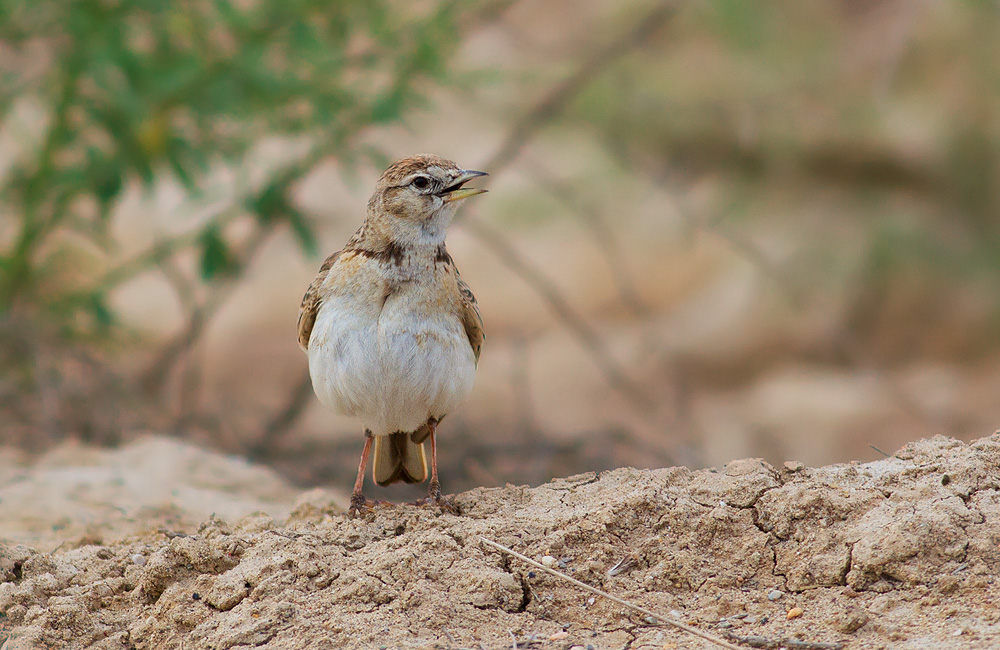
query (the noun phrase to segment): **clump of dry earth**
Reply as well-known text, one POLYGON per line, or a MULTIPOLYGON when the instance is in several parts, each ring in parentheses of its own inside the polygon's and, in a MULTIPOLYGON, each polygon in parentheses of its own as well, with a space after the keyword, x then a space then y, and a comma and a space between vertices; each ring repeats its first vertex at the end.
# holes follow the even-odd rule
MULTIPOLYGON (((720 470, 618 470, 554 480, 538 487, 479 488, 455 496, 460 517, 408 505, 382 507, 354 521, 342 515, 343 495, 318 490, 299 495, 289 515, 278 520, 261 512, 227 520, 212 516, 199 525, 185 524, 185 506, 174 497, 172 518, 157 525, 155 509, 136 505, 112 516, 129 530, 122 535, 93 521, 89 532, 75 530, 47 552, 12 542, 0 547, 0 634, 8 635, 3 650, 26 648, 177 649, 278 648, 513 648, 703 648, 707 642, 647 621, 619 605, 571 586, 482 544, 480 538, 494 540, 608 592, 720 635, 842 644, 849 648, 958 648, 1000 646, 1000 433, 969 443, 941 437, 911 443, 891 457, 872 463, 810 468, 791 462, 778 469, 758 460, 735 460, 720 470)), ((9 485, 0 489, 0 534, 16 541, 18 520, 8 501, 9 485)), ((216 489, 232 503, 239 484, 254 488, 251 475, 216 489)), ((220 467, 238 466, 235 475, 258 469, 220 456, 220 467)), ((28 467, 16 482, 21 490, 38 477, 28 467)), ((270 504, 281 511, 280 489, 269 483, 270 504)), ((200 509, 210 503, 212 490, 197 492, 200 509)), ((264 482, 279 480, 260 468, 264 482)), ((58 530, 39 547, 58 540, 58 530)))

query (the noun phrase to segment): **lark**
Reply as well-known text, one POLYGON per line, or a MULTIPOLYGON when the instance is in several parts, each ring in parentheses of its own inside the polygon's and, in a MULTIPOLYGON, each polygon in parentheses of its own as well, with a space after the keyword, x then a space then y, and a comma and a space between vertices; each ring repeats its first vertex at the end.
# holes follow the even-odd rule
POLYGON ((349 512, 355 515, 375 505, 362 494, 365 469, 374 446, 373 480, 380 485, 423 482, 428 477, 424 441, 430 441, 431 471, 427 501, 455 513, 453 505, 442 496, 438 475, 436 433, 440 420, 466 400, 471 392, 485 334, 476 298, 460 276, 445 244, 446 231, 462 201, 487 190, 463 187, 467 182, 486 173, 463 169, 454 162, 427 153, 398 160, 382 174, 368 203, 366 220, 345 247, 327 258, 303 297, 298 318, 298 342, 307 354, 313 387, 320 402, 334 411, 361 419, 365 438, 349 512))

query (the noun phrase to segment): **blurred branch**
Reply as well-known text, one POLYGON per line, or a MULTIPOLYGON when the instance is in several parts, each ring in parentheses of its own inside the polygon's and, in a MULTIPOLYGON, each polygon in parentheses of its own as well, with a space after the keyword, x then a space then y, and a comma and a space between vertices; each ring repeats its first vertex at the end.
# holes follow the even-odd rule
POLYGON ((463 225, 478 241, 492 251, 508 269, 521 278, 539 294, 562 322, 593 358, 604 374, 610 385, 635 406, 648 414, 655 404, 639 384, 630 378, 621 366, 608 351, 602 338, 570 304, 552 281, 541 272, 538 267, 523 257, 505 236, 482 221, 467 217, 463 225))
POLYGON ((631 28, 607 45, 598 49, 584 60, 566 79, 556 85, 524 115, 516 121, 497 151, 483 163, 482 168, 489 169, 491 174, 497 175, 513 162, 524 148, 537 134, 544 127, 561 114, 574 99, 606 69, 627 54, 642 45, 676 14, 676 2, 670 1, 661 3, 643 17, 631 28))
MULTIPOLYGON (((563 81, 555 86, 524 115, 516 121, 495 153, 481 165, 495 177, 513 163, 523 149, 542 129, 563 112, 574 99, 606 69, 627 54, 643 44, 676 14, 676 2, 665 2, 658 5, 612 42, 590 55, 563 81)), ((541 269, 519 253, 508 237, 473 217, 466 211, 460 219, 472 235, 497 255, 501 262, 533 288, 549 306, 558 318, 591 355, 611 386, 635 407, 648 414, 654 408, 654 402, 611 354, 600 336, 562 295, 541 269)))
POLYGON ((622 302, 635 317, 642 318, 648 315, 648 311, 637 291, 635 283, 628 269, 617 234, 606 222, 600 213, 584 201, 580 200, 575 189, 565 182, 556 178, 538 164, 532 164, 531 176, 541 187, 566 206, 568 212, 585 224, 592 235, 597 252, 603 257, 610 270, 622 302))
POLYGON ((277 444, 299 419, 304 413, 311 401, 313 394, 313 388, 310 374, 307 367, 300 375, 299 381, 291 392, 284 405, 266 424, 257 442, 252 445, 247 452, 249 459, 261 459, 271 456, 277 444))
MULTIPOLYGON (((198 342, 212 318, 224 304, 238 286, 240 275, 234 274, 210 286, 209 296, 191 310, 186 327, 162 348, 155 361, 151 364, 141 380, 142 385, 152 392, 161 390, 166 379, 189 351, 198 342)), ((271 224, 254 231, 244 248, 237 263, 240 268, 246 268, 273 230, 275 225, 271 224)))
POLYGON ((152 245, 146 250, 135 255, 131 258, 107 271, 102 278, 95 283, 97 287, 109 291, 162 264, 173 257, 179 252, 191 248, 203 237, 206 228, 210 225, 214 227, 224 227, 247 213, 237 205, 233 205, 226 208, 203 224, 187 232, 160 241, 152 245))
MULTIPOLYGON (((675 187, 669 173, 664 170, 658 173, 645 172, 655 186, 662 187, 671 198, 682 219, 695 231, 703 232, 727 243, 732 250, 768 279, 779 295, 794 309, 800 309, 805 306, 809 297, 807 291, 799 289, 788 275, 775 265, 759 247, 746 237, 725 227, 723 223, 727 216, 725 212, 714 215, 693 215, 675 198, 682 193, 675 187)), ((920 422, 932 430, 944 429, 954 434, 959 433, 957 424, 954 420, 936 415, 910 396, 897 380, 880 367, 864 352, 854 336, 845 327, 829 338, 833 353, 853 368, 859 368, 871 373, 886 389, 898 407, 916 421, 920 422)), ((630 157, 626 147, 610 146, 608 150, 613 151, 621 164, 631 169, 649 170, 649 166, 636 164, 630 157)), ((866 286, 865 282, 858 282, 858 286, 866 286)))

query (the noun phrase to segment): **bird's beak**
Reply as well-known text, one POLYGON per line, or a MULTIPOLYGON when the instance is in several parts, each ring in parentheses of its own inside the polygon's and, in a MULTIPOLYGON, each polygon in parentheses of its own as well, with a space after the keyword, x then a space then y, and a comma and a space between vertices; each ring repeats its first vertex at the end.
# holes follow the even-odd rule
POLYGON ((443 190, 442 195, 443 199, 446 203, 460 200, 483 193, 487 192, 487 189, 475 188, 462 188, 462 185, 472 179, 477 177, 489 175, 485 172, 470 170, 463 170, 453 183, 443 190))

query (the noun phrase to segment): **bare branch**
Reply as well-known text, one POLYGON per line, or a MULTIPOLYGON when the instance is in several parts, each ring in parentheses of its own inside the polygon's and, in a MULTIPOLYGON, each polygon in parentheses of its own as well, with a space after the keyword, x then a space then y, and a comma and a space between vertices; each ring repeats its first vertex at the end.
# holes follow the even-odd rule
MULTIPOLYGON (((584 60, 562 83, 556 85, 530 110, 515 123, 498 149, 483 165, 495 177, 514 161, 526 145, 602 72, 615 62, 644 43, 674 16, 676 9, 674 1, 659 4, 622 35, 584 60)), ((653 402, 612 356, 597 333, 560 293, 558 289, 537 266, 519 254, 507 237, 465 212, 461 219, 471 234, 500 258, 501 262, 521 278, 539 294, 563 323, 593 357, 611 385, 631 403, 647 413, 653 409, 653 402)))
POLYGON ((533 179, 554 197, 566 205, 569 213, 580 219, 588 228, 592 235, 599 254, 603 256, 611 272, 623 304, 637 317, 644 317, 648 315, 648 311, 636 289, 635 283, 627 267, 617 234, 594 208, 578 198, 577 194, 569 184, 554 177, 540 165, 534 163, 531 174, 533 179))
POLYGON ((301 374, 299 381, 291 392, 284 407, 264 426, 263 432, 258 441, 248 450, 247 455, 252 459, 264 458, 270 455, 276 445, 287 433, 304 412, 310 403, 313 392, 311 377, 307 368, 301 374))
POLYGON ((616 597, 608 593, 546 566, 504 546, 483 537, 479 537, 481 542, 512 556, 542 571, 572 584, 582 589, 601 596, 650 618, 671 626, 719 646, 733 650, 740 650, 739 646, 733 644, 725 640, 635 604, 629 601, 616 597))
POLYGON ((466 216, 464 227, 485 246, 493 251, 505 266, 535 290, 551 308, 557 317, 581 343, 594 359, 612 387, 634 405, 647 413, 653 409, 654 403, 637 382, 630 378, 618 362, 610 353, 601 337, 581 315, 570 304, 551 280, 547 277, 533 264, 518 252, 508 239, 483 221, 466 216))
POLYGON ((639 20, 635 26, 604 47, 600 48, 584 60, 572 74, 555 86, 529 111, 516 122, 499 148, 484 164, 484 169, 489 169, 491 174, 496 175, 517 158, 521 151, 537 134, 540 130, 555 118, 604 70, 630 52, 642 45, 674 16, 676 9, 676 2, 663 2, 639 20))

